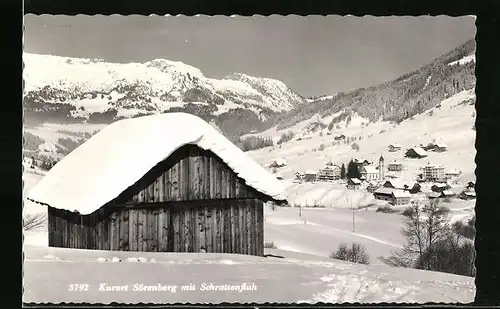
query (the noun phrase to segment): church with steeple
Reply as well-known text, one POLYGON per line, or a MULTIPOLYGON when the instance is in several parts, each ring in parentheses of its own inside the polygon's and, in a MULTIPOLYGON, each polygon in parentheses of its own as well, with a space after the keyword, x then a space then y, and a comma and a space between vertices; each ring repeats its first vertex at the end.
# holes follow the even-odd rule
POLYGON ((385 174, 384 175, 385 168, 384 163, 384 159, 382 155, 382 153, 379 159, 378 172, 379 170, 379 180, 382 181, 384 180, 385 174))

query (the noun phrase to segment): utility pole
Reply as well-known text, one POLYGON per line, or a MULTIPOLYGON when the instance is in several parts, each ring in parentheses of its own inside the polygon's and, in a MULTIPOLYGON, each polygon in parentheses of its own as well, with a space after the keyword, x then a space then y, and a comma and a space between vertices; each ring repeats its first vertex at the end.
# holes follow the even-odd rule
POLYGON ((355 212, 354 208, 352 208, 353 218, 353 233, 355 233, 355 212))
POLYGON ((355 210, 352 204, 352 202, 349 196, 349 193, 347 193, 347 197, 349 205, 352 211, 352 228, 354 234, 355 232, 355 210))
POLYGON ((349 191, 347 191, 346 197, 348 205, 351 207, 352 215, 352 232, 355 233, 356 231, 356 219, 355 215, 354 208, 352 205, 352 203, 351 199, 349 195, 349 191))

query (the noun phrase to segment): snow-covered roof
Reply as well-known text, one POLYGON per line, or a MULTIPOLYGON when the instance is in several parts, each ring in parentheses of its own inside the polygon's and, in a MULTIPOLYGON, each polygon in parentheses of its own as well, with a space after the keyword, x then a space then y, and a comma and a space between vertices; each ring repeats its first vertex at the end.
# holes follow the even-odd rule
POLYGON ((394 144, 390 144, 389 146, 395 148, 399 148, 403 147, 399 144, 393 143, 394 144))
POLYGON ((446 196, 453 196, 455 193, 453 191, 449 190, 446 190, 442 191, 442 194, 446 196))
POLYGON ((391 195, 393 193, 393 189, 387 188, 381 188, 377 189, 374 193, 375 194, 384 194, 391 195))
POLYGON ((380 172, 374 167, 372 166, 365 166, 361 168, 361 170, 369 174, 372 174, 380 172))
POLYGON ((427 156, 427 152, 423 149, 420 147, 414 147, 412 148, 418 155, 423 156, 427 156))
POLYGON ((402 162, 397 161, 393 161, 393 162, 388 163, 388 165, 402 165, 402 162))
POLYGON ((440 148, 445 148, 448 146, 446 144, 442 143, 438 143, 434 145, 440 148))
POLYGON ((440 194, 435 192, 430 192, 425 195, 429 198, 436 198, 440 196, 440 194))
POLYGON ((471 196, 476 196, 476 193, 472 191, 464 191, 463 194, 471 196))
POLYGON ((318 173, 317 171, 312 170, 308 170, 303 174, 309 175, 313 175, 314 173, 314 175, 318 173))
POLYGON ((437 169, 443 169, 444 167, 443 165, 439 164, 437 165, 428 163, 424 168, 437 169))
POLYGON ((432 186, 435 186, 439 188, 444 188, 448 186, 448 184, 444 183, 436 183, 432 186))
POLYGON ((400 189, 404 188, 404 183, 399 179, 390 179, 392 180, 387 180, 386 183, 390 183, 392 186, 392 187, 396 188, 400 188, 400 189))
POLYGON ((349 180, 355 184, 361 184, 362 182, 360 179, 356 178, 352 178, 349 180))
POLYGON ((411 197, 411 195, 408 191, 398 190, 394 190, 392 193, 394 197, 399 198, 407 197, 411 197))
POLYGON ((180 147, 189 144, 211 151, 226 163, 247 185, 276 200, 285 200, 284 191, 280 182, 273 176, 209 124, 196 116, 184 113, 167 113, 117 121, 106 127, 58 162, 36 186, 27 195, 28 199, 60 209, 76 210, 81 214, 90 214, 118 196, 160 162, 164 160, 180 147))

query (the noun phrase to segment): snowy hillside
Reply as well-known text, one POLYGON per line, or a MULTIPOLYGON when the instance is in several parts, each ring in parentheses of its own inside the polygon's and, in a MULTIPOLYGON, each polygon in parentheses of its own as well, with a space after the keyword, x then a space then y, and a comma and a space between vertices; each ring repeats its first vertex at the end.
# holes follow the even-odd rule
POLYGON ((278 139, 286 132, 293 132, 294 138, 282 144, 248 152, 249 155, 262 165, 267 166, 277 158, 284 158, 289 164, 277 170, 284 178, 283 182, 288 199, 292 204, 306 206, 320 205, 330 207, 343 207, 376 205, 373 195, 365 190, 351 192, 345 189, 345 183, 297 183, 293 181, 295 173, 323 168, 328 161, 338 165, 347 164, 351 159, 365 158, 378 165, 379 156, 384 155, 385 164, 396 161, 403 163, 404 169, 396 176, 409 185, 413 184, 421 167, 428 163, 444 165, 448 171, 457 170, 463 172, 457 180, 462 186, 464 182, 474 181, 475 132, 473 128, 475 120, 475 109, 473 105, 475 101, 474 89, 470 89, 442 101, 440 105, 397 124, 383 121, 371 122, 353 113, 338 121, 330 132, 326 126, 332 121, 332 117, 315 116, 310 119, 283 130, 274 127, 256 135, 278 139), (426 145, 430 142, 441 142, 447 145, 447 151, 441 153, 429 152, 426 159, 404 159, 404 150, 421 144, 426 145), (397 152, 388 152, 388 146, 392 143, 400 144, 404 149, 397 152), (343 134, 349 142, 334 139, 343 134), (359 146, 359 151, 354 150, 351 146, 355 141, 359 146), (311 132, 310 127, 320 128, 311 132))
POLYGON ((475 88, 475 41, 472 39, 414 71, 404 74, 393 80, 369 87, 356 89, 352 91, 338 93, 333 96, 324 96, 308 100, 308 104, 303 104, 279 117, 278 127, 282 129, 291 127, 298 123, 309 119, 318 113, 324 117, 333 115, 343 110, 354 113, 372 122, 382 119, 386 121, 400 122, 436 106, 444 99, 465 90, 475 88))

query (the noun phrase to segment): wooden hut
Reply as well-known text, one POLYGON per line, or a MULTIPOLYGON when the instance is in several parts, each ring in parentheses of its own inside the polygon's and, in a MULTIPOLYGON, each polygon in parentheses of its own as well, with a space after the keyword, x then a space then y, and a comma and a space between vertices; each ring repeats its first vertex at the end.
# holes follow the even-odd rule
POLYGON ((384 188, 384 187, 382 188, 378 188, 373 194, 374 198, 379 200, 383 200, 387 201, 392 202, 394 197, 393 196, 393 190, 389 188, 384 188))
POLYGON ((450 187, 447 183, 437 183, 433 185, 432 184, 431 190, 434 192, 436 192, 440 193, 451 188, 450 187))
POLYGON ((414 147, 409 149, 408 149, 405 154, 405 157, 410 158, 415 158, 419 159, 427 157, 427 152, 423 149, 419 147, 414 147))
POLYGON ((383 183, 383 187, 386 188, 396 189, 403 190, 405 189, 405 184, 399 179, 390 179, 392 180, 388 180, 383 183))
POLYGON ((443 152, 447 150, 447 145, 443 143, 437 143, 437 145, 436 143, 432 149, 433 151, 438 152, 443 152))
POLYGON ((389 153, 390 152, 396 152, 401 150, 402 148, 402 146, 398 144, 392 144, 388 146, 389 153))
POLYGON ((352 179, 348 179, 346 187, 351 190, 357 190, 359 189, 362 182, 360 179, 356 178, 350 178, 352 179))
POLYGON ((395 190, 392 193, 393 199, 392 203, 395 205, 404 205, 409 203, 411 198, 411 194, 407 191, 395 190))
POLYGON ((69 248, 107 250, 161 252, 198 252, 235 253, 262 256, 264 247, 263 206, 264 202, 286 203, 279 181, 202 119, 186 113, 168 113, 118 121, 103 129, 59 162, 27 195, 30 200, 48 207, 48 228, 49 246, 69 248))
POLYGON ((460 198, 464 200, 471 200, 476 198, 476 195, 474 191, 463 190, 459 195, 460 198))

